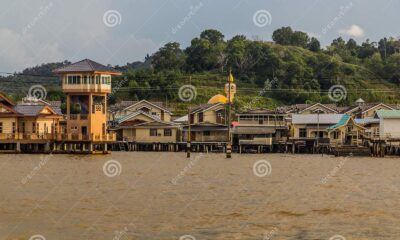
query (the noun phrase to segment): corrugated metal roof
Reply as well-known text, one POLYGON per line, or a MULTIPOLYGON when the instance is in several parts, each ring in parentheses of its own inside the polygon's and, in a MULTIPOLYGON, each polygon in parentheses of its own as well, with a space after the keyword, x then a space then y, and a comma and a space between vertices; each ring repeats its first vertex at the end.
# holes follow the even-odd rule
POLYGON ((144 100, 139 100, 141 101, 121 101, 121 102, 114 105, 109 106, 108 109, 110 112, 114 112, 119 111, 130 108, 136 105, 144 103, 144 104, 147 103, 150 105, 152 105, 172 114, 172 110, 166 107, 165 107, 163 102, 156 102, 144 100))
POLYGON ((39 113, 44 107, 43 105, 18 105, 14 107, 15 110, 20 113, 26 116, 37 116, 39 113))
POLYGON ((349 115, 345 115, 347 114, 343 115, 339 122, 327 128, 328 130, 332 130, 342 126, 346 125, 349 120, 352 117, 349 115))
POLYGON ((188 122, 188 115, 184 115, 186 116, 183 116, 172 121, 175 122, 181 123, 188 122))
POLYGON ((375 123, 379 123, 380 121, 379 119, 373 118, 365 118, 363 119, 356 119, 354 120, 356 124, 364 125, 366 124, 375 123))
POLYGON ((236 126, 238 127, 234 127, 232 131, 235 134, 255 134, 253 135, 260 134, 268 134, 275 133, 276 131, 274 127, 268 127, 264 126, 256 127, 236 126))
MULTIPOLYGON (((25 116, 36 116, 40 115, 40 111, 45 107, 45 105, 39 104, 19 104, 14 107, 15 112, 16 111, 24 115, 25 116)), ((53 114, 56 115, 62 115, 60 107, 54 107, 46 105, 50 108, 57 114, 53 114)))
POLYGON ((395 119, 400 118, 400 110, 381 110, 377 111, 377 114, 378 118, 391 118, 395 119))
POLYGON ((295 124, 336 124, 340 121, 343 116, 343 114, 307 114, 303 115, 299 114, 293 114, 292 117, 292 123, 295 124))
POLYGON ((106 72, 119 73, 110 67, 108 67, 96 62, 89 59, 85 59, 83 60, 54 70, 55 73, 59 73, 78 72, 106 72))

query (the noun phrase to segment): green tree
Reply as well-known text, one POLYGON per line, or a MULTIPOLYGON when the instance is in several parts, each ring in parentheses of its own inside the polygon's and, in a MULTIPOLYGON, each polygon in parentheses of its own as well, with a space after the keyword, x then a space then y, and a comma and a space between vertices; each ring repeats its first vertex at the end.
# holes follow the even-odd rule
POLYGON ((157 51, 152 57, 152 63, 156 71, 168 70, 175 69, 179 70, 183 69, 183 68, 185 64, 185 56, 183 52, 180 48, 180 44, 176 42, 171 42, 173 43, 168 43, 157 51))
POLYGON ((310 40, 309 35, 308 37, 307 33, 299 31, 296 31, 292 34, 291 39, 291 45, 295 46, 304 47, 302 48, 307 48, 308 45, 310 40))
POLYGON ((289 45, 292 43, 291 41, 293 33, 293 31, 291 27, 283 27, 279 29, 278 29, 273 32, 272 38, 275 43, 283 45, 289 45))
POLYGON ((191 41, 191 45, 184 51, 187 55, 187 69, 190 71, 205 71, 217 69, 223 69, 226 64, 226 56, 225 52, 226 44, 223 40, 224 36, 219 31, 215 30, 205 30, 200 34, 200 38, 196 38, 191 41))
POLYGON ((222 33, 217 30, 211 29, 209 29, 204 31, 200 34, 200 38, 208 40, 211 44, 216 44, 220 43, 224 41, 224 35, 222 33))
POLYGON ((321 47, 320 48, 320 43, 317 38, 313 37, 309 40, 311 41, 307 44, 307 48, 311 51, 316 52, 320 51, 321 47))
POLYGON ((367 58, 371 56, 376 52, 378 51, 376 47, 376 43, 374 42, 370 42, 370 40, 368 39, 364 42, 363 42, 359 50, 358 57, 362 59, 363 59, 367 58))

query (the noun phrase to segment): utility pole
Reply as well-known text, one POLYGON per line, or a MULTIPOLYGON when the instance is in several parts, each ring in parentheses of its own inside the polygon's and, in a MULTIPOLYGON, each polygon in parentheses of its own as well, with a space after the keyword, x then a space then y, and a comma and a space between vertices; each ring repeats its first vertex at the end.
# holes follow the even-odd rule
POLYGON ((229 87, 228 94, 228 131, 228 140, 226 148, 226 158, 231 158, 232 147, 231 144, 231 80, 230 78, 231 74, 231 70, 230 70, 228 78, 228 89, 229 87))
MULTIPOLYGON (((191 112, 190 105, 189 103, 188 110, 188 128, 187 145, 186 149, 187 153, 187 158, 190 158, 191 154, 191 112)), ((191 86, 191 77, 190 75, 189 83, 191 86)))
POLYGON ((316 143, 317 147, 317 151, 319 149, 319 145, 320 131, 320 112, 318 109, 317 114, 317 119, 318 117, 317 122, 317 145, 316 143))

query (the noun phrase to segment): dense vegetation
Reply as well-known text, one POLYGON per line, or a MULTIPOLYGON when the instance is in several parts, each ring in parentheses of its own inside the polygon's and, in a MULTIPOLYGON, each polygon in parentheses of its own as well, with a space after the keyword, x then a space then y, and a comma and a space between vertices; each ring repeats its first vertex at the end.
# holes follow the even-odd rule
MULTIPOLYGON (((347 98, 342 100, 341 104, 348 104, 361 97, 370 102, 382 101, 387 102, 397 102, 398 96, 396 89, 400 83, 400 40, 392 38, 383 38, 377 42, 365 41, 359 44, 353 39, 345 40, 341 38, 334 39, 330 45, 322 49, 319 40, 302 32, 293 30, 289 27, 283 27, 274 31, 272 38, 274 42, 267 42, 259 40, 250 40, 245 36, 239 35, 227 40, 222 33, 216 30, 205 30, 197 37, 192 40, 190 46, 183 50, 178 42, 168 43, 151 56, 146 56, 145 61, 129 63, 124 66, 114 66, 119 70, 124 72, 124 76, 114 81, 114 87, 118 88, 112 96, 110 101, 146 99, 165 101, 182 109, 186 105, 178 99, 178 90, 181 85, 190 83, 196 86, 198 93, 195 103, 203 103, 214 94, 223 92, 223 87, 230 68, 237 79, 238 95, 236 103, 239 107, 250 101, 254 102, 254 107, 266 107, 278 104, 286 104, 310 102, 330 102, 326 92, 333 85, 344 85, 347 89, 347 98)), ((8 78, 22 82, 22 78, 30 80, 37 77, 28 75, 37 75, 52 76, 51 70, 69 62, 45 64, 24 70, 21 75, 17 74, 8 78)), ((51 86, 52 91, 48 98, 61 99, 58 89, 51 86)), ((43 78, 44 85, 48 80, 43 78)))

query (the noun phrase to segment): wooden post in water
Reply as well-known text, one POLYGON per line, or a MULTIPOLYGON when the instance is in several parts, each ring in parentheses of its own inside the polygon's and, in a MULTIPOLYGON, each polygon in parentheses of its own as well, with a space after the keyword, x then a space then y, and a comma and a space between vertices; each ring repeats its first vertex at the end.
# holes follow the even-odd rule
MULTIPOLYGON (((191 152, 191 115, 190 106, 189 104, 188 111, 188 135, 186 151, 187 153, 187 158, 190 158, 191 152)), ((191 84, 191 77, 190 75, 189 84, 191 84)))
POLYGON ((230 131, 231 123, 231 78, 230 80, 231 74, 231 69, 228 78, 228 89, 229 87, 228 94, 228 129, 228 133, 227 140, 228 140, 226 148, 226 158, 231 158, 232 147, 231 144, 231 135, 230 131))

